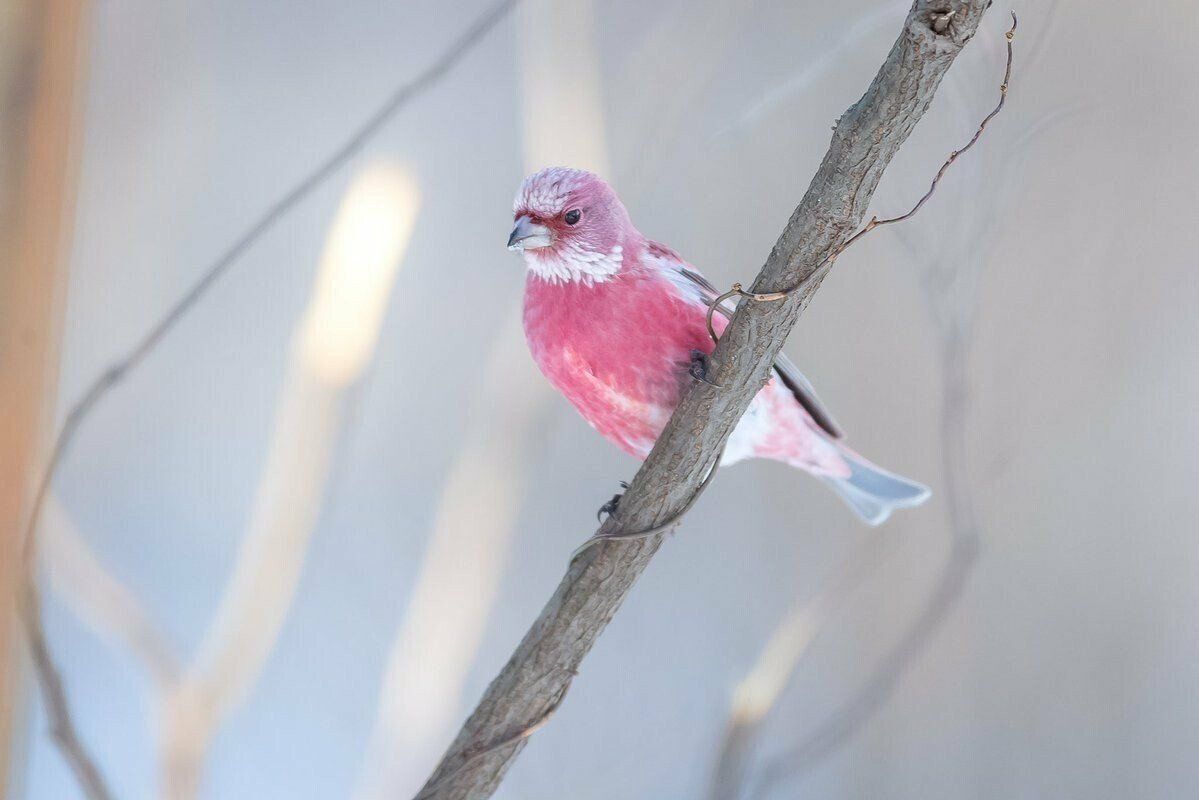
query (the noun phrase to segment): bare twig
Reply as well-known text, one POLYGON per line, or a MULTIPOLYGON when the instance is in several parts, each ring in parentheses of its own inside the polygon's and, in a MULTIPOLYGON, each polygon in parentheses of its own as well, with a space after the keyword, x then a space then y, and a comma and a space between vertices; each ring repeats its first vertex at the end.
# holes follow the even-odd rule
POLYGON ((52 494, 48 500, 40 530, 39 560, 48 573, 53 591, 67 602, 78 617, 89 622, 96 631, 121 645, 138 660, 160 691, 180 680, 181 668, 173 648, 132 591, 108 571, 80 535, 74 523, 52 494))
POLYGON ((486 366, 476 407, 471 411, 463 447, 444 482, 433 527, 393 642, 376 703, 377 717, 368 747, 357 800, 387 800, 412 794, 454 731, 463 702, 463 686, 475 660, 518 526, 517 513, 528 488, 525 474, 518 468, 538 438, 537 431, 547 411, 545 387, 511 365, 527 346, 518 316, 508 319, 486 366))
POLYGON ((736 800, 740 797, 752 759, 754 745, 764 724, 802 663, 805 656, 837 608, 847 602, 849 596, 895 547, 896 540, 889 537, 871 537, 866 544, 845 561, 814 597, 793 607, 778 626, 750 671, 735 689, 729 716, 719 749, 708 796, 710 800, 736 800))
POLYGON ((846 707, 841 709, 802 744, 765 766, 751 797, 762 798, 783 780, 800 773, 848 739, 892 693, 899 678, 939 628, 940 622, 956 604, 979 552, 978 539, 955 538, 949 558, 932 594, 913 624, 906 630, 898 646, 889 653, 871 679, 846 707))
MULTIPOLYGON (((908 212, 895 217, 883 219, 872 218, 866 226, 839 249, 841 253, 856 241, 875 228, 904 221, 915 215, 933 195, 947 170, 958 158, 973 147, 978 142, 987 126, 1003 109, 1006 101, 1013 64, 1013 43, 1018 24, 1016 13, 1011 12, 1012 25, 1005 35, 1007 41, 1006 64, 1003 81, 1000 86, 1000 97, 998 103, 981 122, 971 139, 961 148, 952 152, 942 165, 932 180, 928 190, 908 212)), ((949 14, 941 18, 937 22, 953 15, 949 14)))
POLYGON ((601 530, 585 541, 572 553, 571 560, 578 558, 581 554, 591 547, 602 542, 627 541, 644 539, 667 533, 681 523, 682 519, 694 506, 715 477, 723 452, 723 447, 714 460, 706 476, 691 496, 677 512, 663 522, 644 530, 624 531, 605 533, 601 530))
POLYGON ((48 492, 62 462, 80 428, 97 404, 153 351, 166 336, 248 250, 309 195, 342 168, 401 108, 436 84, 521 1, 501 0, 490 7, 425 70, 396 89, 345 141, 271 205, 239 238, 202 271, 201 276, 167 311, 133 347, 102 372, 68 410, 56 436, 30 508, 22 548, 22 594, 27 600, 18 605, 31 650, 35 652, 34 667, 51 717, 68 736, 54 736, 72 765, 87 761, 89 769, 76 772, 82 782, 88 783, 88 775, 94 775, 99 783, 89 789, 89 797, 108 797, 98 773, 70 724, 70 712, 65 691, 46 644, 34 576, 35 535, 48 492), (64 742, 75 748, 73 752, 66 751, 64 742))
POLYGON ((158 705, 160 796, 164 800, 190 800, 198 795, 207 751, 221 724, 250 693, 276 643, 281 628, 292 605, 325 492, 330 461, 340 425, 344 388, 321 381, 302 357, 293 357, 280 397, 273 430, 252 511, 240 543, 232 571, 194 659, 176 683, 166 688, 158 705))
MULTIPOLYGON (((804 291, 821 280, 839 256, 860 239, 877 228, 907 220, 914 216, 934 194, 941 180, 951 165, 978 142, 990 121, 1001 112, 1005 104, 1011 75, 1013 56, 1013 42, 1018 23, 1015 12, 1011 12, 1012 25, 1005 35, 1007 42, 1007 58, 1003 81, 1000 86, 1000 98, 993 110, 984 118, 967 144, 951 153, 934 176, 927 191, 910 210, 896 217, 881 219, 873 217, 859 231, 839 245, 810 275, 790 289, 773 292, 746 292, 738 282, 727 292, 716 297, 709 305, 707 313, 707 329, 714 342, 719 339, 713 323, 714 314, 725 301, 737 297, 758 302, 775 302, 804 291)), ((933 16, 933 28, 938 34, 947 29, 957 11, 933 16)))
POLYGON ((64 757, 68 762, 84 796, 91 800, 111 800, 112 796, 93 758, 82 741, 70 713, 62 677, 49 651, 43 628, 40 599, 33 583, 27 581, 20 587, 19 610, 26 629, 27 644, 49 721, 50 735, 64 757))
MULTIPOLYGON (((865 95, 841 118, 825 159, 755 282, 752 292, 766 294, 783 285, 806 287, 777 303, 741 303, 711 356, 712 380, 722 388, 697 382, 685 396, 621 501, 620 520, 609 518, 600 529, 600 535, 650 529, 671 519, 694 495, 718 457, 725 440, 769 375, 780 348, 820 281, 803 282, 819 269, 859 224, 884 171, 930 103, 942 77, 976 30, 989 0, 962 2, 952 25, 940 35, 931 28, 932 0, 915 0, 893 49, 865 95)), ((582 661, 660 545, 661 535, 636 540, 599 543, 574 557, 562 582, 503 670, 493 682, 421 792, 423 798, 479 800, 491 796, 528 737, 523 732, 543 722, 561 700, 582 661)))

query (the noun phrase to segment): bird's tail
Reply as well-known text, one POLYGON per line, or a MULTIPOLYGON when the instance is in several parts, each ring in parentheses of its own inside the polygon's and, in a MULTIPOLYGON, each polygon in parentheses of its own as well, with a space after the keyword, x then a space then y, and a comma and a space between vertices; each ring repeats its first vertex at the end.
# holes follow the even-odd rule
POLYGON ((885 521, 894 509, 918 506, 931 496, 930 490, 921 484, 892 473, 870 462, 841 443, 832 441, 852 471, 848 477, 822 477, 852 510, 868 524, 875 526, 885 521))

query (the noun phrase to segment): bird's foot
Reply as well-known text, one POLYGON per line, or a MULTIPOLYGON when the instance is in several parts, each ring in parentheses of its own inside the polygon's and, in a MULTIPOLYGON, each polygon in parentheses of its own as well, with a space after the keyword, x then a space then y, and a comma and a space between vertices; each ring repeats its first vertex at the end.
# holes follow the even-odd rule
POLYGON ((693 349, 690 354, 690 359, 689 374, 695 380, 715 387, 720 388, 718 384, 709 379, 710 360, 708 354, 701 351, 693 349))
MULTIPOLYGON (((608 501, 601 506, 597 512, 597 520, 602 520, 604 515, 612 516, 617 510, 623 493, 617 493, 608 501)), ((628 490, 629 486, 628 482, 620 481, 621 488, 628 490)))

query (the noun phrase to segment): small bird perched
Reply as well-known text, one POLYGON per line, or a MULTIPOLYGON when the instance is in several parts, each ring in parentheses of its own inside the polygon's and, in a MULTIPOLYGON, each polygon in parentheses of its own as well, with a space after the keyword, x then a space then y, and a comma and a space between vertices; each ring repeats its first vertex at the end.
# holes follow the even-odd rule
MULTIPOLYGON (((528 344, 539 369, 596 430, 629 454, 644 459, 668 421, 690 379, 704 379, 707 355, 715 348, 706 326, 708 305, 719 293, 698 271, 667 246, 648 240, 635 228, 617 194, 598 176, 579 169, 547 168, 526 178, 514 200, 514 225, 507 243, 509 250, 522 252, 527 268, 523 321, 528 344)), ((808 380, 783 356, 778 357, 773 376, 754 399, 727 442, 721 466, 752 457, 773 459, 807 471, 827 482, 866 523, 880 525, 895 508, 919 505, 930 495, 928 488, 879 468, 847 447, 832 417, 821 406, 808 380)), ((731 309, 723 306, 713 320, 718 333, 725 328, 731 309)))

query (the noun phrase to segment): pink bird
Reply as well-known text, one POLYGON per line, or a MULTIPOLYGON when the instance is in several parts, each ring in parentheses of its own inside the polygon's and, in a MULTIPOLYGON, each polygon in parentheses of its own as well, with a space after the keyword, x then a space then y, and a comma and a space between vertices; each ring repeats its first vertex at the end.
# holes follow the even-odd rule
MULTIPOLYGON (((514 225, 507 248, 522 252, 527 269, 523 322, 531 353, 540 370, 596 430, 626 452, 643 460, 664 428, 690 380, 703 378, 706 357, 715 348, 706 327, 707 304, 719 294, 701 274, 670 248, 647 239, 635 228, 617 194, 597 175, 578 169, 548 168, 526 178, 514 200, 514 225)), ((826 482, 867 524, 880 525, 895 508, 919 505, 930 495, 928 488, 879 468, 847 447, 832 417, 821 406, 810 384, 787 358, 779 356, 772 379, 759 392, 729 438, 721 466, 750 458, 768 458, 805 470, 826 482)), ((713 318, 718 334, 726 326, 729 308, 713 318)))

